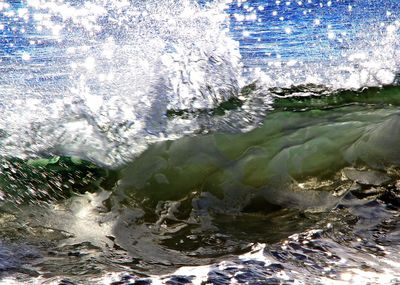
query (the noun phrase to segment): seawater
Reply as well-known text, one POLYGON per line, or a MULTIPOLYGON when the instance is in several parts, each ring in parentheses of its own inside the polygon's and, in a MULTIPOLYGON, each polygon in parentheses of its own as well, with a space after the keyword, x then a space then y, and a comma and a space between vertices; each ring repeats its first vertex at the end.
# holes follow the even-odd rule
POLYGON ((394 1, 202 1, 176 0, 154 1, 56 1, 0 1, 0 95, 0 154, 0 277, 3 284, 348 284, 397 284, 399 280, 399 210, 400 203, 399 106, 398 3, 394 1))

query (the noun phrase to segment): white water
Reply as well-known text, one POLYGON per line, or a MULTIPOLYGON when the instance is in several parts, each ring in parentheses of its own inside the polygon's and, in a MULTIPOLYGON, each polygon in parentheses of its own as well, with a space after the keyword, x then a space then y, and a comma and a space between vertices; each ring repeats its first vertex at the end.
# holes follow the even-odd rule
MULTIPOLYGON (((335 57, 323 62, 312 59, 260 58, 258 65, 244 68, 246 62, 241 58, 238 41, 233 40, 229 30, 229 16, 225 10, 231 1, 219 1, 203 6, 189 0, 139 1, 94 0, 90 1, 58 1, 28 0, 26 5, 15 7, 4 1, 1 5, 1 27, 4 31, 3 38, 10 37, 14 40, 2 45, 9 50, 2 53, 0 88, 2 116, 0 120, 2 134, 0 155, 25 157, 56 154, 76 155, 104 165, 115 166, 130 160, 145 149, 149 143, 222 128, 219 124, 241 131, 254 127, 273 101, 268 89, 272 87, 287 87, 311 83, 323 86, 327 90, 350 89, 391 84, 395 79, 399 64, 397 32, 400 24, 395 21, 370 30, 357 32, 357 41, 351 41, 352 46, 335 57), (199 115, 198 111, 212 109, 228 99, 239 95, 240 87, 256 80, 259 86, 256 103, 248 102, 239 110, 233 110, 220 119, 207 114, 199 115), (167 110, 188 112, 185 116, 167 117, 167 110)), ((250 23, 259 19, 256 15, 250 18, 250 23)))
POLYGON ((225 18, 220 3, 202 9, 192 1, 88 1, 72 4, 60 1, 27 1, 27 6, 16 10, 9 6, 4 11, 2 16, 10 23, 17 16, 23 22, 17 28, 24 31, 33 26, 33 35, 26 32, 20 36, 32 37, 29 47, 18 50, 12 55, 3 59, 6 65, 1 84, 3 114, 0 126, 7 134, 2 142, 1 153, 5 155, 34 155, 43 152, 48 153, 52 151, 78 155, 102 164, 114 165, 120 163, 141 151, 151 142, 176 137, 196 131, 199 127, 193 119, 167 120, 166 110, 194 110, 211 108, 237 94, 240 85, 241 65, 238 44, 230 39, 224 26, 225 18))

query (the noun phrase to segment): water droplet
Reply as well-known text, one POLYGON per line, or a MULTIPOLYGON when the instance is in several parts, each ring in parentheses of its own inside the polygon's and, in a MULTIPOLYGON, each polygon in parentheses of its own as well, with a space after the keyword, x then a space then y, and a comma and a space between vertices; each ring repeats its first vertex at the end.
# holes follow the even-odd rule
POLYGON ((29 61, 31 58, 30 54, 26 52, 23 52, 21 56, 22 60, 27 61, 29 61))

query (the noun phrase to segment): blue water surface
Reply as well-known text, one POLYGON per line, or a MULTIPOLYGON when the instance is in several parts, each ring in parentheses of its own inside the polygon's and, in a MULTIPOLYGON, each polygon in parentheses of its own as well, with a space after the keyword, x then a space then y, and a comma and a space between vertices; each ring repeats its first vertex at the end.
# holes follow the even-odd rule
MULTIPOLYGON (((306 0, 293 1, 289 0, 255 0, 245 1, 239 0, 230 2, 226 11, 229 19, 229 27, 232 37, 240 42, 240 49, 246 66, 263 66, 266 62, 278 59, 310 61, 317 60, 326 60, 339 54, 341 50, 350 48, 355 41, 369 33, 372 28, 383 27, 394 22, 399 19, 400 2, 393 0, 368 1, 358 0, 330 0, 326 1, 306 0)), ((0 14, 0 58, 18 61, 19 57, 24 51, 32 53, 43 47, 53 46, 58 43, 48 33, 38 31, 33 17, 20 17, 27 5, 22 1, 6 1, 11 6, 1 9, 0 14)), ((69 1, 74 6, 79 1, 69 1)), ((207 1, 198 0, 201 5, 207 1)), ((38 55, 35 59, 41 59, 38 55)))
POLYGON ((384 27, 393 23, 398 20, 398 13, 400 6, 400 2, 391 0, 383 1, 342 0, 324 1, 307 0, 303 1, 292 1, 288 0, 266 1, 256 0, 258 1, 235 1, 231 3, 227 12, 230 16, 230 30, 234 38, 240 42, 241 52, 245 63, 250 66, 262 66, 265 62, 278 59, 310 61, 327 60, 339 55, 342 50, 349 49, 361 38, 367 38, 372 29, 384 27))

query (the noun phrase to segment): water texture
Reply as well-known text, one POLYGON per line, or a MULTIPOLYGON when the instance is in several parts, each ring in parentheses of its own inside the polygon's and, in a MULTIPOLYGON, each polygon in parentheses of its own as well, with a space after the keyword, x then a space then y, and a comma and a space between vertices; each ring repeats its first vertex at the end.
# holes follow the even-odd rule
POLYGON ((190 0, 136 1, 93 0, 67 1, 0 1, 0 284, 396 284, 400 282, 399 228, 400 154, 397 148, 400 142, 399 35, 399 3, 395 1, 314 1, 194 1, 190 0))

